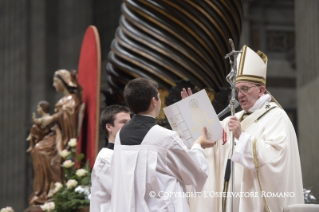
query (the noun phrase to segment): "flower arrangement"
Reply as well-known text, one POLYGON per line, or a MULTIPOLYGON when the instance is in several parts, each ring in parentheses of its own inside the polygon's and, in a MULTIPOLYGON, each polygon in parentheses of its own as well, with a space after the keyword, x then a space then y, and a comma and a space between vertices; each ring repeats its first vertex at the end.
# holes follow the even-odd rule
POLYGON ((0 211, 1 212, 13 212, 15 211, 11 208, 13 207, 9 207, 7 206, 6 208, 2 208, 0 211))
POLYGON ((41 209, 46 212, 52 212, 55 208, 55 203, 53 202, 48 202, 50 203, 45 203, 45 204, 41 206, 41 209))
POLYGON ((89 189, 91 174, 89 168, 89 160, 84 164, 82 168, 75 168, 74 166, 76 162, 80 163, 84 157, 84 154, 78 154, 76 157, 76 150, 77 140, 73 138, 68 143, 68 147, 59 153, 64 160, 61 166, 63 167, 66 181, 64 184, 61 182, 56 182, 53 197, 52 195, 53 202, 49 202, 40 207, 46 212, 61 212, 59 211, 67 212, 71 212, 82 208, 88 206, 90 202, 88 198, 89 193, 89 189))

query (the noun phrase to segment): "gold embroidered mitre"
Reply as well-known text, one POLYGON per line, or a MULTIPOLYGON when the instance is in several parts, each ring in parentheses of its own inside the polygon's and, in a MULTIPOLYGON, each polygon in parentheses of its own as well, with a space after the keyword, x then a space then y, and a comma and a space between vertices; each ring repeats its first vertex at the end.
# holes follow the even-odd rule
POLYGON ((237 60, 237 72, 236 83, 242 81, 246 81, 260 84, 265 86, 266 84, 267 61, 267 57, 263 52, 259 51, 255 52, 247 46, 245 44, 242 49, 242 53, 238 55, 237 60))

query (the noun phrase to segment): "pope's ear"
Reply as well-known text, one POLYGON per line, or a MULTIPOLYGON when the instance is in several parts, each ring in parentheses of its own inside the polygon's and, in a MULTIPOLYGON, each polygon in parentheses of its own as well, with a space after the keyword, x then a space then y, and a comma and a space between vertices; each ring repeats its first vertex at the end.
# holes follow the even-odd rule
POLYGON ((265 86, 261 86, 259 87, 260 89, 260 93, 261 95, 260 96, 264 94, 266 90, 265 86))

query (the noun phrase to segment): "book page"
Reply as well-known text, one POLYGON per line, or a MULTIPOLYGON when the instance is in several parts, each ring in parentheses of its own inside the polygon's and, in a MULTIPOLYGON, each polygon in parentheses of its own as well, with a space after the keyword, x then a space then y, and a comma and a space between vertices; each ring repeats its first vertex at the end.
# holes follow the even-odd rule
POLYGON ((185 144, 190 148, 195 140, 202 135, 203 126, 207 128, 207 139, 211 141, 216 141, 222 138, 223 129, 221 125, 217 115, 209 99, 205 90, 202 90, 168 107, 164 108, 164 112, 173 130, 179 132, 185 144))
POLYGON ((173 131, 179 132, 178 133, 186 146, 190 149, 194 141, 194 140, 188 129, 186 124, 184 121, 183 117, 180 113, 179 109, 176 103, 164 108, 163 107, 164 112, 171 127, 173 131))

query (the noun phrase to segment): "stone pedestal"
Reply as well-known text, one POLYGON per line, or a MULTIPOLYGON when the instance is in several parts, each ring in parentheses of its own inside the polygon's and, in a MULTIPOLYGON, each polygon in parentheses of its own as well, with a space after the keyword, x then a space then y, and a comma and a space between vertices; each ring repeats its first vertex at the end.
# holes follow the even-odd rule
POLYGON ((76 212, 89 212, 89 210, 90 212, 89 207, 85 207, 85 208, 79 210, 76 212))

